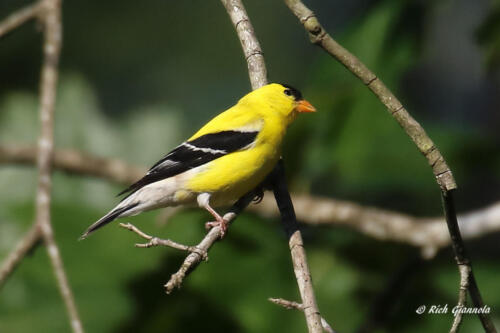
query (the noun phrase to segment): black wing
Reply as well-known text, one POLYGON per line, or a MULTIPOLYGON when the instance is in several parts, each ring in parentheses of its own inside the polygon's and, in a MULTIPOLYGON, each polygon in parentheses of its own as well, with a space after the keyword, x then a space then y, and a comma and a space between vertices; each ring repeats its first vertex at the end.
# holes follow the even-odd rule
POLYGON ((248 132, 234 131, 222 131, 222 132, 207 134, 195 139, 191 141, 185 142, 174 149, 152 167, 144 177, 117 195, 121 195, 130 192, 129 195, 143 187, 154 182, 180 174, 188 170, 199 166, 230 153, 244 149, 253 143, 259 132, 257 131, 248 132))

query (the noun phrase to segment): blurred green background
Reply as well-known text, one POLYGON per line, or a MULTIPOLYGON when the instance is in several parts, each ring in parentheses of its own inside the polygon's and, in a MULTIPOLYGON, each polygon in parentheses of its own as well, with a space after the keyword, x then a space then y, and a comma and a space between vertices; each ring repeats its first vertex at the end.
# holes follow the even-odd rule
MULTIPOLYGON (((244 58, 232 25, 219 1, 112 0, 104 1, 65 1, 63 8, 64 37, 56 115, 55 141, 58 148, 75 148, 98 155, 122 159, 136 165, 149 166, 214 115, 228 107, 250 89, 244 58)), ((167 297, 162 287, 184 258, 184 254, 167 248, 139 249, 133 247, 138 237, 112 224, 82 243, 76 240, 83 230, 113 206, 121 187, 106 181, 55 172, 54 177, 53 225, 86 332, 305 332, 304 315, 269 304, 268 296, 299 300, 286 239, 278 220, 266 220, 247 213, 239 217, 226 238, 211 249, 209 262, 201 264, 180 289, 167 297)), ((312 1, 305 2, 315 11, 326 29, 391 87, 440 148, 458 181, 457 205, 460 212, 481 208, 500 199, 500 1, 496 0, 390 0, 312 1)), ((301 118, 290 128, 284 151, 291 190, 360 202, 419 216, 441 215, 439 191, 429 167, 402 130, 364 85, 322 51, 310 44, 304 30, 281 1, 244 1, 264 51, 270 80, 295 85, 320 111, 301 118)), ((420 261, 418 250, 404 245, 373 240, 347 228, 302 227, 320 309, 333 327, 341 332, 354 332, 375 323, 374 332, 447 332, 453 315, 415 315, 418 305, 447 304, 452 308, 457 299, 458 273, 449 248, 430 261, 420 261), (395 293, 385 305, 376 302, 384 292, 395 293)), ((34 143, 38 134, 37 93, 41 55, 41 35, 34 21, 0 40, 0 143, 34 143)), ((0 332, 68 332, 70 328, 44 248, 39 248, 26 259, 0 292, 0 332)), ((0 261, 33 222, 36 172, 32 167, 0 165, 0 261)), ((491 307, 496 325, 500 328, 499 255, 499 233, 467 243, 485 302, 491 307)), ((158 211, 127 219, 151 234, 194 245, 203 237, 206 214, 197 208, 176 214, 166 226, 158 222, 158 211)), ((30 1, 0 0, 0 19, 30 1)), ((478 318, 466 315, 461 332, 480 332, 481 328, 478 318)))

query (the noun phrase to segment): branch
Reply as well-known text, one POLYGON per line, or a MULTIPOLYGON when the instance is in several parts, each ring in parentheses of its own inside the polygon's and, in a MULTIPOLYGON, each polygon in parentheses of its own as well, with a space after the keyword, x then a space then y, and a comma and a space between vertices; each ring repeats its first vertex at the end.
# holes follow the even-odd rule
POLYGON ((268 178, 272 185, 276 202, 280 212, 282 223, 289 239, 289 246, 292 258, 294 270, 304 308, 304 312, 309 332, 322 332, 320 312, 315 298, 311 275, 308 267, 306 255, 301 234, 297 223, 292 201, 288 191, 284 169, 283 160, 280 160, 271 174, 268 178))
MULTIPOLYGON (((295 273, 301 297, 305 308, 304 312, 309 332, 314 333, 321 332, 321 319, 315 297, 306 257, 305 250, 303 246, 302 237, 295 218, 294 208, 287 188, 282 158, 279 163, 274 169, 268 180, 272 185, 276 201, 279 208, 282 219, 282 223, 289 237, 289 244, 295 273)), ((241 0, 221 0, 238 34, 247 62, 250 79, 253 90, 267 84, 267 77, 263 54, 255 34, 251 23, 241 0)))
MULTIPOLYGON (((292 195, 294 204, 297 208, 297 219, 304 223, 316 226, 346 226, 376 239, 384 241, 395 241, 421 248, 422 255, 428 259, 433 257, 439 249, 450 245, 451 241, 444 219, 436 217, 420 218, 398 212, 365 206, 352 202, 301 194, 292 195)), ((460 225, 464 238, 469 239, 477 238, 491 233, 500 231, 500 201, 478 210, 466 213, 459 216, 460 225)), ((254 205, 250 206, 249 210, 262 216, 274 218, 278 217, 272 199, 265 197, 258 206, 254 205)))
MULTIPOLYGON (((269 301, 277 305, 279 305, 287 309, 296 309, 301 311, 305 311, 304 308, 303 304, 279 298, 268 298, 269 301)), ((335 332, 325 319, 321 316, 321 324, 324 331, 328 333, 335 333, 335 332)))
MULTIPOLYGON (((434 217, 415 217, 403 213, 372 207, 365 206, 352 202, 304 194, 291 194, 294 205, 297 209, 297 218, 300 222, 314 226, 345 226, 381 241, 395 241, 421 248, 422 253, 425 258, 432 258, 439 249, 448 246, 451 242, 444 218, 434 217)), ((76 150, 54 150, 53 159, 53 168, 72 174, 96 177, 124 185, 128 185, 142 176, 145 172, 146 168, 129 165, 123 161, 98 157, 88 153, 82 153, 76 150)), ((500 201, 478 210, 462 214, 458 218, 461 231, 464 239, 474 239, 491 233, 500 231, 500 201)), ((10 144, 0 144, 0 164, 17 164, 33 166, 36 161, 36 148, 28 145, 10 144)), ((279 218, 279 213, 276 209, 275 201, 271 197, 266 196, 259 205, 249 205, 248 210, 265 218, 279 218)))
MULTIPOLYGON (((221 235, 221 231, 220 227, 215 227, 211 229, 200 243, 194 247, 198 251, 194 251, 188 255, 178 271, 172 275, 170 279, 165 285, 166 293, 169 294, 176 288, 180 288, 186 276, 206 257, 209 250, 214 243, 220 239, 221 235)), ((250 192, 238 200, 238 201, 229 212, 224 215, 223 219, 231 223, 243 209, 252 201, 255 196, 254 192, 250 192)))
MULTIPOLYGON (((445 216, 453 246, 457 264, 469 266, 469 291, 475 307, 480 307, 484 306, 472 269, 470 260, 465 253, 465 246, 461 238, 455 211, 452 193, 457 187, 451 171, 440 152, 421 126, 408 112, 402 104, 374 73, 369 70, 361 61, 335 41, 323 28, 312 11, 299 0, 284 0, 286 4, 308 31, 311 42, 321 47, 328 53, 342 64, 365 84, 379 99, 388 109, 390 113, 398 122, 413 141, 419 150, 425 157, 432 169, 437 182, 441 189, 445 212, 445 216)), ((495 328, 489 314, 481 313, 478 315, 486 332, 496 332, 495 328)), ((461 275, 464 270, 460 270, 461 275)))
POLYGON ((148 235, 133 225, 129 223, 120 223, 119 226, 135 233, 149 242, 145 243, 136 243, 134 247, 143 248, 147 248, 161 246, 169 247, 180 250, 198 254, 201 255, 203 260, 207 260, 208 258, 207 253, 200 250, 195 247, 191 246, 187 246, 173 241, 169 239, 162 239, 148 235))
MULTIPOLYGON (((113 159, 100 157, 75 150, 65 149, 59 149, 53 152, 52 159, 53 168, 72 174, 81 174, 106 179, 117 183, 129 185, 143 176, 148 169, 131 166, 124 162, 113 159)), ((36 162, 36 147, 31 145, 13 144, 0 144, 0 163, 8 164, 13 163, 23 165, 34 165, 36 162)))
POLYGON ((255 35, 254 30, 244 7, 240 0, 221 0, 236 30, 247 62, 249 75, 251 83, 252 89, 256 89, 267 84, 267 73, 262 50, 258 41, 255 35))
POLYGON ((40 230, 37 225, 33 224, 31 228, 17 244, 14 250, 12 250, 2 264, 0 268, 0 290, 8 278, 14 271, 28 253, 38 244, 41 237, 40 230))
POLYGON ((379 99, 388 109, 390 113, 398 122, 415 144, 419 150, 426 158, 433 171, 437 182, 442 190, 448 191, 457 188, 453 175, 440 152, 421 126, 408 112, 402 104, 377 76, 366 67, 360 60, 339 44, 326 32, 319 22, 314 13, 299 0, 284 0, 286 4, 303 25, 309 35, 311 42, 321 47, 328 53, 337 60, 362 81, 379 99))
MULTIPOLYGON (((466 306, 467 294, 467 289, 469 288, 470 268, 468 265, 459 265, 460 275, 461 277, 460 282, 459 297, 458 301, 457 308, 460 309, 466 306)), ((463 313, 459 310, 455 316, 450 332, 450 333, 454 333, 458 332, 460 325, 462 321, 463 313)))
POLYGON ((52 172, 53 136, 53 124, 58 72, 58 64, 61 46, 62 31, 61 22, 61 0, 42 0, 40 10, 40 17, 44 27, 43 62, 40 83, 40 118, 41 130, 38 141, 38 148, 37 163, 39 172, 36 199, 36 212, 35 223, 40 228, 54 272, 56 276, 61 294, 70 318, 70 323, 73 331, 78 333, 83 332, 82 326, 64 268, 58 247, 55 241, 51 223, 51 213, 50 209, 52 181, 51 176, 52 172))
MULTIPOLYGON (((475 277, 472 270, 472 266, 469 258, 467 257, 464 243, 459 229, 453 197, 453 191, 442 192, 442 198, 444 211, 447 224, 451 239, 456 261, 459 269, 460 277, 459 302, 457 306, 464 306, 466 295, 465 297, 463 286, 467 287, 473 303, 475 307, 482 308, 484 305, 475 277)), ((485 331, 486 332, 496 332, 496 329, 488 313, 479 313, 478 315, 485 331)), ((459 318, 455 318, 451 330, 458 329, 461 319, 461 315, 459 318)))
POLYGON ((41 1, 18 10, 13 13, 3 20, 0 24, 0 38, 11 32, 25 23, 32 19, 36 18, 40 14, 42 1, 41 1))

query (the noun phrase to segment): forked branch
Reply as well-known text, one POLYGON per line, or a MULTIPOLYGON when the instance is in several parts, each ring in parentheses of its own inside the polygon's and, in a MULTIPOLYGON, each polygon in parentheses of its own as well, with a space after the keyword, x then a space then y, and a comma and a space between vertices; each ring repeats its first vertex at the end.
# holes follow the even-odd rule
MULTIPOLYGON (((167 295, 170 293, 176 288, 180 288, 185 278, 202 260, 206 258, 208 252, 211 247, 216 241, 220 240, 221 235, 221 231, 220 227, 215 227, 211 229, 200 243, 194 247, 198 250, 190 253, 185 259, 183 263, 177 272, 173 274, 169 280, 165 285, 167 295)), ((223 218, 228 222, 232 222, 243 209, 252 201, 255 196, 254 192, 251 192, 239 199, 229 212, 225 214, 223 218)))
POLYGON ((40 134, 38 140, 37 156, 38 180, 36 195, 36 213, 34 225, 17 247, 8 257, 2 268, 2 278, 0 282, 4 281, 31 248, 42 238, 45 244, 60 291, 70 318, 70 324, 74 332, 79 333, 83 330, 74 299, 63 265, 59 249, 55 241, 51 221, 51 212, 50 208, 52 183, 52 157, 54 149, 53 131, 59 60, 62 36, 61 0, 41 0, 36 3, 12 14, 4 21, 0 23, 0 36, 18 27, 32 18, 38 17, 43 27, 43 58, 40 82, 39 109, 40 125, 40 134))
MULTIPOLYGON (((292 301, 287 300, 280 298, 268 298, 269 301, 277 305, 279 305, 287 309, 294 309, 302 311, 306 310, 303 304, 292 301)), ((321 324, 324 331, 328 333, 335 333, 335 332, 325 319, 321 316, 321 324)))

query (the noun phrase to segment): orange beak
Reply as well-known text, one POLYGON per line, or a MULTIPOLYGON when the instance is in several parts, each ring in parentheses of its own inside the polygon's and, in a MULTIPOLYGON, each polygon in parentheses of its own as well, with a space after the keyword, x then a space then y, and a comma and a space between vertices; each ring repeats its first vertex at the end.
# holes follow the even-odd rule
POLYGON ((306 100, 301 100, 299 101, 298 102, 296 108, 297 111, 301 113, 305 113, 316 112, 316 108, 306 100))

